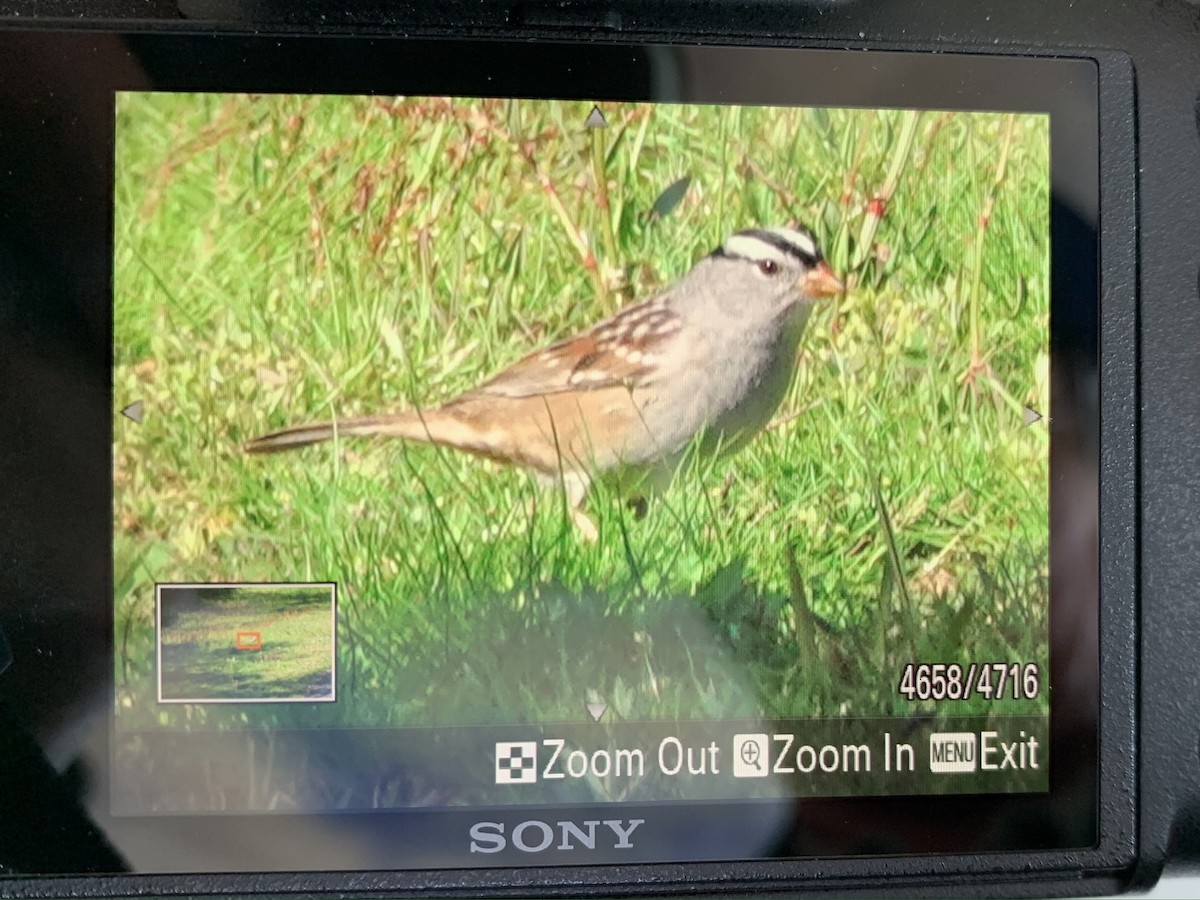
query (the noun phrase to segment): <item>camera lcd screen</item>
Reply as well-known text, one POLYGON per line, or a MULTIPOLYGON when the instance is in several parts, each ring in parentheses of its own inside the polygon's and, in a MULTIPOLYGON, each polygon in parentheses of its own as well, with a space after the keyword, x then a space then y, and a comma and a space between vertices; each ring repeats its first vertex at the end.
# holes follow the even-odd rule
MULTIPOLYGON (((644 84, 586 88, 588 67, 535 88, 566 56, 543 49, 524 74, 503 70, 501 50, 435 91, 410 54, 398 75, 372 80, 384 43, 334 80, 277 62, 282 78, 196 65, 215 44, 143 37, 129 44, 151 77, 110 86, 111 513, 107 723, 88 753, 97 774, 85 803, 135 871, 272 871, 693 860, 1064 846, 1091 840, 1095 764, 1096 444, 1096 149, 1094 64, 1068 61, 933 59, 871 53, 875 76, 850 54, 778 50, 638 50, 644 84), (981 834, 960 842, 942 825, 920 835, 920 810, 980 810, 981 834), (962 92, 947 90, 939 65, 960 67, 962 92), (1014 835, 1020 817, 1055 825, 1014 835)), ((357 51, 330 41, 323 71, 357 51)))
POLYGON ((1045 790, 1048 785, 1049 371, 1049 135, 1046 115, 438 98, 124 93, 117 98, 114 299, 114 398, 130 410, 114 432, 114 547, 118 643, 114 809, 123 813, 320 811, 408 806, 1045 790), (273 428, 326 420, 329 431, 258 439, 273 428), (807 288, 821 255, 843 287, 807 288), (201 792, 194 781, 201 762, 212 772, 201 792))

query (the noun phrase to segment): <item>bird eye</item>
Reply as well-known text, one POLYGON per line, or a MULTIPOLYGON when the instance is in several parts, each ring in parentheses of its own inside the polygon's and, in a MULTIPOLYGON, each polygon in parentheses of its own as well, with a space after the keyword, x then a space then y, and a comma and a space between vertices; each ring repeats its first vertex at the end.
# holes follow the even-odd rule
POLYGON ((769 259, 765 259, 758 262, 758 267, 761 273, 768 276, 776 274, 779 270, 779 266, 776 261, 769 259))

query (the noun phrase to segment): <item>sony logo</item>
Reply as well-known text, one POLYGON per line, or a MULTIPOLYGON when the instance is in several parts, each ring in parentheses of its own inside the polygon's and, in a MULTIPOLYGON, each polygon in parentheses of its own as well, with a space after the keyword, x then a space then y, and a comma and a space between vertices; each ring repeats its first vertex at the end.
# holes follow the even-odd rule
MULTIPOLYGON (((470 853, 499 853, 510 844, 524 853, 539 853, 553 848, 562 851, 583 849, 596 850, 599 825, 605 825, 615 839, 612 845, 614 849, 631 849, 633 845, 630 840, 632 834, 646 820, 640 819, 624 820, 589 820, 581 822, 561 821, 550 823, 538 820, 529 820, 517 823, 506 838, 506 824, 498 822, 477 822, 470 828, 470 853)), ((606 831, 599 832, 606 840, 610 839, 606 831)))

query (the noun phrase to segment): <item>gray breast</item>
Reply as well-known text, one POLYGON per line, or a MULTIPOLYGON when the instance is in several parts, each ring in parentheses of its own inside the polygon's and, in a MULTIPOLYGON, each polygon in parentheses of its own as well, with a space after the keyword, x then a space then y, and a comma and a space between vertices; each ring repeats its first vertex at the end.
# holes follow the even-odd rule
POLYGON ((783 327, 763 335, 757 344, 745 343, 740 347, 730 347, 725 355, 728 368, 726 396, 716 406, 709 429, 727 453, 741 447, 771 421, 789 388, 794 374, 798 345, 810 312, 808 306, 797 306, 790 311, 783 327))

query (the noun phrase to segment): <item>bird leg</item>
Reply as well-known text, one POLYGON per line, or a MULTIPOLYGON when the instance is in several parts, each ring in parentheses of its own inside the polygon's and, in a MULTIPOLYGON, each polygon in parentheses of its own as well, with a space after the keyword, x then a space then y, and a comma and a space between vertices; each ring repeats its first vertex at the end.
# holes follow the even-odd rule
POLYGON ((583 539, 589 543, 595 543, 599 537, 599 532, 597 527, 588 515, 580 508, 571 508, 571 515, 572 521, 580 532, 583 539))
POLYGON ((575 472, 564 472, 562 477, 563 481, 563 486, 569 506, 571 519, 585 540, 590 543, 596 542, 599 537, 599 530, 595 524, 582 508, 592 481, 586 474, 575 472))

